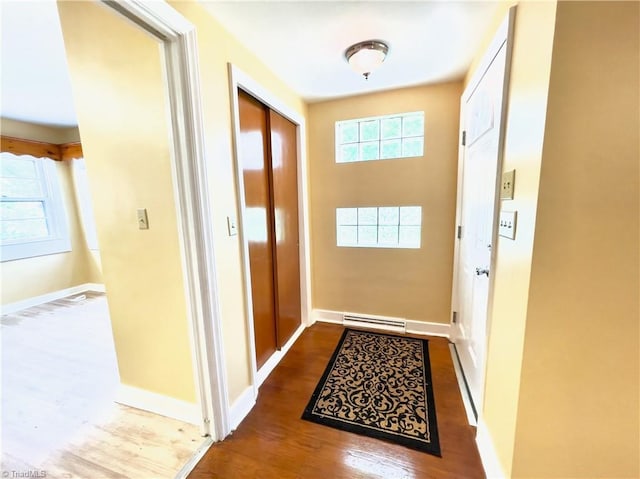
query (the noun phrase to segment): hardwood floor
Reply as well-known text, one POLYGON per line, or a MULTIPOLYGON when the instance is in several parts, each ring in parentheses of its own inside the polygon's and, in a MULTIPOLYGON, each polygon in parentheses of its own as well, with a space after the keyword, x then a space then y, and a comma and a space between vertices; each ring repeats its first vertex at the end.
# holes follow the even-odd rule
POLYGON ((301 420, 301 415, 339 340, 343 327, 337 325, 318 323, 306 330, 261 387, 257 404, 233 434, 224 441, 216 444, 208 451, 190 475, 188 479, 237 478, 363 479, 368 478, 392 479, 435 478, 473 479, 485 477, 474 439, 474 428, 468 425, 453 366, 447 340, 442 338, 429 338, 430 358, 442 457, 437 457, 397 445, 301 420))
POLYGON ((151 478, 173 478, 203 441, 196 426, 118 404, 114 401, 119 379, 106 298, 103 293, 87 293, 1 316, 2 366, 2 404, 1 415, 2 437, 2 477, 43 477, 32 475, 41 471, 49 478, 79 479, 120 478, 142 479, 151 478))

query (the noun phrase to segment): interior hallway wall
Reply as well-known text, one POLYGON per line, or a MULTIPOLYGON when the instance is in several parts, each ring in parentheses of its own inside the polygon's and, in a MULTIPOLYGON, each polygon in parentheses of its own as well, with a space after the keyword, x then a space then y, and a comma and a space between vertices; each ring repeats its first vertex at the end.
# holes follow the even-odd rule
POLYGON ((454 82, 395 90, 309 104, 310 190, 313 302, 313 308, 343 312, 365 313, 447 324, 450 320, 455 214, 460 99, 462 91, 462 82, 454 82), (335 157, 335 121, 410 112, 425 111, 424 155, 420 157, 337 164, 335 157), (336 247, 336 208, 365 206, 422 206, 421 249, 336 247))
POLYGON ((157 41, 103 5, 93 2, 62 2, 58 5, 88 175, 94 209, 121 383, 191 403, 196 400, 187 311, 173 185, 167 106, 160 47, 157 41), (137 208, 147 208, 150 228, 146 230, 138 229, 137 208))

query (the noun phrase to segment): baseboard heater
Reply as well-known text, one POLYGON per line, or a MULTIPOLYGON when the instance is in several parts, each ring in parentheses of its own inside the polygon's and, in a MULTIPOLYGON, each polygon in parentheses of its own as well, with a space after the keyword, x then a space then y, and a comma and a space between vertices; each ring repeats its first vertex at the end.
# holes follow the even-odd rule
POLYGON ((349 326, 367 328, 371 328, 396 331, 404 333, 406 330, 406 321, 401 319, 379 317, 364 315, 360 315, 345 313, 343 316, 343 326, 349 326))

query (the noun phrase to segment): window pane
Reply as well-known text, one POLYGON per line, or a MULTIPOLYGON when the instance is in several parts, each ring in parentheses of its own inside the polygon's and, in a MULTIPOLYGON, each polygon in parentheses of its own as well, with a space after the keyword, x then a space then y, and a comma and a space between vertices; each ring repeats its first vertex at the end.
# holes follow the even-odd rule
POLYGON ((378 243, 382 245, 398 245, 398 226, 378 226, 378 243))
POLYGON ((377 226, 358 226, 358 245, 375 245, 377 242, 377 226))
POLYGON ((415 157, 423 155, 423 138, 408 138, 402 140, 402 151, 403 149, 402 157, 415 157))
POLYGON ((379 225, 399 225, 399 207, 379 207, 379 225))
POLYGON ((46 238, 49 236, 46 219, 33 219, 31 220, 7 220, 0 221, 0 233, 2 241, 23 240, 46 238))
POLYGON ((365 142, 363 141, 379 140, 379 120, 372 120, 370 121, 364 121, 360 123, 360 141, 365 142))
POLYGON ((358 160, 358 145, 356 142, 355 144, 343 145, 340 148, 340 162, 352 162, 358 160))
POLYGON ((357 208, 337 208, 336 211, 337 225, 358 225, 358 213, 357 208))
POLYGON ((3 220, 28 219, 46 219, 43 202, 2 202, 0 205, 0 218, 3 220))
POLYGON ((33 198, 42 197, 43 193, 40 182, 39 180, 14 178, 2 178, 0 181, 0 189, 2 196, 16 198, 33 198))
POLYGON ((361 155, 360 159, 364 161, 375 160, 379 158, 379 144, 376 140, 376 142, 361 143, 361 155))
POLYGON ((403 118, 403 136, 424 136, 424 115, 420 114, 421 115, 414 115, 408 116, 403 118))
POLYGON ((399 242, 401 246, 420 248, 420 234, 421 226, 399 226, 399 242))
POLYGON ((421 225, 421 207, 417 206, 407 206, 405 207, 400 207, 400 225, 421 225))
POLYGON ((0 158, 0 176, 4 177, 21 178, 38 178, 38 176, 34 160, 26 158, 13 157, 3 154, 0 158))
POLYGON ((424 155, 424 112, 412 112, 390 116, 371 117, 355 120, 336 122, 336 163, 414 157, 418 157, 424 155), (357 154, 354 148, 341 148, 347 145, 358 145, 359 148, 357 154))
POLYGON ((340 123, 339 128, 339 144, 358 142, 358 122, 346 122, 344 123, 340 123))
POLYGON ((398 138, 401 136, 401 131, 402 119, 399 117, 395 118, 387 118, 381 120, 381 139, 398 138))
POLYGON ((358 208, 358 225, 377 225, 377 208, 373 207, 374 208, 358 208))
POLYGON ((358 241, 357 230, 358 226, 337 226, 337 246, 356 246, 358 241))
POLYGON ((389 140, 381 142, 381 152, 380 157, 381 159, 398 158, 402 157, 401 140, 389 140))

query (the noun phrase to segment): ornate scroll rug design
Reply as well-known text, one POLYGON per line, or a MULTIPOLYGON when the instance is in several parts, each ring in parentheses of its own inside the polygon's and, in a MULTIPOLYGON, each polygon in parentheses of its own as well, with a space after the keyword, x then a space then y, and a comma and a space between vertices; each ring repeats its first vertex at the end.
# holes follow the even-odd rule
POLYGON ((302 419, 348 431, 394 442, 412 448, 440 456, 440 450, 437 428, 427 340, 362 331, 346 329, 332 357, 303 414, 302 419))

